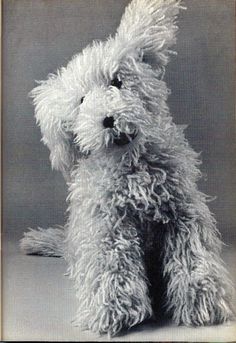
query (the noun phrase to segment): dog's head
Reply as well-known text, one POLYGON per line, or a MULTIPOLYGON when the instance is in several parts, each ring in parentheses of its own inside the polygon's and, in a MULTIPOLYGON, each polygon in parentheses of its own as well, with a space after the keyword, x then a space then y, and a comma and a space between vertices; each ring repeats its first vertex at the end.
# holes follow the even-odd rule
POLYGON ((175 42, 175 35, 177 30, 176 17, 180 8, 180 0, 133 0, 126 9, 115 35, 104 42, 95 42, 73 58, 68 64, 66 68, 61 68, 56 75, 50 75, 46 81, 42 81, 31 93, 34 100, 37 121, 40 125, 44 143, 49 147, 52 166, 67 175, 75 162, 84 154, 95 154, 99 151, 125 150, 144 145, 151 135, 158 116, 164 116, 169 113, 166 101, 168 90, 163 79, 163 73, 171 52, 170 48, 175 42))

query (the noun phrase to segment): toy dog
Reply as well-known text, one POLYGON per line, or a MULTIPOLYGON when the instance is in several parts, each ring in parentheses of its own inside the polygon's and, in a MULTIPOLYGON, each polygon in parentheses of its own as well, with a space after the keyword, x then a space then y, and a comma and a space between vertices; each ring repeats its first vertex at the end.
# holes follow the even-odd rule
POLYGON ((64 228, 30 230, 20 242, 24 253, 51 256, 63 256, 67 262, 70 276, 74 279, 78 301, 78 307, 75 323, 94 332, 116 334, 121 330, 135 325, 154 315, 163 316, 164 311, 178 324, 198 326, 224 322, 232 317, 231 301, 231 287, 220 256, 221 243, 215 221, 206 204, 207 196, 198 190, 196 183, 200 176, 198 155, 189 145, 185 138, 182 127, 175 125, 166 102, 169 92, 163 77, 171 52, 171 46, 175 43, 177 28, 176 21, 181 5, 180 0, 133 0, 126 9, 115 35, 104 42, 95 42, 73 58, 65 68, 61 68, 56 75, 50 74, 47 80, 40 83, 31 93, 35 107, 36 117, 41 129, 43 141, 49 148, 52 167, 62 172, 68 184, 69 218, 64 228))

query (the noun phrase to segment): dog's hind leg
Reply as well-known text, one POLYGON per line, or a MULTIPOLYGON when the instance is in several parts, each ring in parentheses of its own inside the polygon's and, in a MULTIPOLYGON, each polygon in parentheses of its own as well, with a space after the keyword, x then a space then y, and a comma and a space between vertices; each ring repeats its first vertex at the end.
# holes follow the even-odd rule
POLYGON ((20 248, 25 254, 32 255, 50 256, 59 257, 63 256, 63 250, 65 235, 65 231, 64 227, 58 227, 45 229, 40 228, 36 229, 29 229, 29 231, 24 233, 24 237, 20 241, 20 248))

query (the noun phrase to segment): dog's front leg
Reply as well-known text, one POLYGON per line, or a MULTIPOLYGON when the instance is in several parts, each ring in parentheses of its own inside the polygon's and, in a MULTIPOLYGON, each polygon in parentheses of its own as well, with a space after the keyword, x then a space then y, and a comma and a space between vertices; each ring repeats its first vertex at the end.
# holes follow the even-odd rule
POLYGON ((221 323, 233 317, 230 306, 231 298, 230 284, 220 256, 220 251, 221 243, 216 230, 214 220, 206 204, 204 195, 193 188, 192 196, 186 192, 181 204, 175 204, 178 210, 176 219, 169 222, 165 237, 163 269, 164 267, 164 275, 167 281, 167 302, 168 308, 175 322, 179 324, 190 325, 208 325, 221 323))
POLYGON ((143 321, 147 317, 151 315, 151 307, 148 295, 148 289, 143 260, 143 253, 140 244, 140 239, 136 227, 126 220, 124 215, 120 214, 118 209, 113 208, 109 211, 102 211, 90 218, 90 223, 84 223, 87 227, 80 239, 81 248, 82 252, 75 265, 75 271, 77 288, 77 295, 79 299, 79 306, 77 314, 76 322, 86 328, 98 333, 107 333, 112 336, 124 328, 128 328, 143 321))

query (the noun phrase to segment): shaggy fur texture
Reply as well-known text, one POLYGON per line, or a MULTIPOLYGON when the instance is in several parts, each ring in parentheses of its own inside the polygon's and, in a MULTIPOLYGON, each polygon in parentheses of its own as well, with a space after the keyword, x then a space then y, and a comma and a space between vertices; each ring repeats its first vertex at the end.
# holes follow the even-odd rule
POLYGON ((68 263, 69 273, 74 280, 78 299, 78 309, 74 323, 96 332, 114 335, 122 329, 130 327, 159 312, 162 317, 165 310, 177 324, 194 325, 205 325, 224 322, 231 318, 231 287, 220 256, 221 243, 214 219, 206 204, 208 198, 197 189, 196 183, 200 176, 198 156, 189 145, 183 133, 184 128, 174 124, 166 102, 169 92, 163 77, 177 30, 176 17, 181 7, 180 0, 133 0, 126 9, 116 35, 103 42, 95 42, 73 58, 66 68, 61 68, 56 75, 50 75, 46 81, 42 81, 32 92, 38 122, 42 131, 43 141, 49 148, 52 167, 62 171, 68 183, 69 195, 68 221, 64 229, 32 230, 26 233, 21 243, 24 253, 63 256, 68 263))

